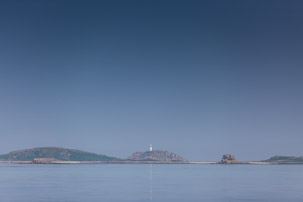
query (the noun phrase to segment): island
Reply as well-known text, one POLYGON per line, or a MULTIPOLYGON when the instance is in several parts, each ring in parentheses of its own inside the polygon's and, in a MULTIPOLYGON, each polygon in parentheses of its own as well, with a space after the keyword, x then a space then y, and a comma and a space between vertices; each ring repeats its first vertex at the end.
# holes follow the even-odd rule
POLYGON ((303 164, 303 157, 301 156, 302 157, 288 156, 274 156, 269 159, 262 161, 266 163, 277 164, 303 164))
POLYGON ((3 161, 13 162, 36 163, 59 163, 66 162, 70 163, 77 162, 89 162, 102 161, 106 162, 113 161, 122 161, 122 159, 117 158, 108 156, 101 154, 97 154, 83 151, 74 149, 68 149, 57 147, 40 147, 36 148, 14 151, 7 154, 0 155, 0 160, 3 161))

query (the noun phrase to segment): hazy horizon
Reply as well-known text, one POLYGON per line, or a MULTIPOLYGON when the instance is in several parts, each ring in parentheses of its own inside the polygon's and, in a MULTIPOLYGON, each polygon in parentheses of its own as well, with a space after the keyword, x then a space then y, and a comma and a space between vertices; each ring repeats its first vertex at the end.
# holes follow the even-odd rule
POLYGON ((167 150, 185 157, 190 161, 211 161, 220 160, 223 154, 230 153, 240 160, 263 160, 275 155, 296 156, 303 156, 302 146, 303 116, 303 37, 303 1, 297 1, 96 1, 0 1, 0 8, 0 149, 0 155, 15 150, 52 146, 76 149, 123 158, 127 157, 137 151, 147 151, 150 143, 157 150, 167 150))

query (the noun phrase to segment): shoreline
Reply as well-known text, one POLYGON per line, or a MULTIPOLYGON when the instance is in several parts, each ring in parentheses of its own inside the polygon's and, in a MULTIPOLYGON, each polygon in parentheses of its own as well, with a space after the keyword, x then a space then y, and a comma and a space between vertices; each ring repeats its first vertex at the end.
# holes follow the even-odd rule
POLYGON ((179 162, 159 161, 56 161, 41 163, 35 163, 31 161, 0 161, 0 163, 9 164, 195 164, 193 165, 202 164, 211 164, 232 165, 299 165, 303 164, 303 163, 287 162, 265 162, 251 161, 235 163, 230 163, 226 164, 219 162, 210 161, 202 162, 179 162))

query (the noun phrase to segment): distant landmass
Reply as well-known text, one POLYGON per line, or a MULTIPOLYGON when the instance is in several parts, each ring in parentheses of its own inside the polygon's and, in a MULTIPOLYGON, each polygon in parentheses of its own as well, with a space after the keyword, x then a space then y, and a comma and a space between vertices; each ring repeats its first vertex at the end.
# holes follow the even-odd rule
POLYGON ((74 149, 70 149, 55 147, 39 147, 41 148, 36 148, 14 151, 7 154, 0 155, 0 161, 22 162, 29 163, 39 164, 48 163, 62 163, 93 162, 101 162, 130 163, 184 163, 188 161, 185 158, 171 152, 166 151, 162 150, 149 151, 145 152, 137 152, 131 155, 128 159, 124 159, 98 154, 88 152, 74 149))
POLYGON ((21 150, 11 152, 7 154, 0 155, 0 162, 24 163, 43 164, 49 163, 52 164, 59 164, 82 163, 121 163, 125 164, 168 163, 166 164, 175 163, 205 164, 303 164, 303 157, 285 156, 276 156, 269 158, 271 159, 256 161, 238 161, 233 154, 224 154, 221 161, 205 162, 188 162, 187 159, 174 153, 168 151, 162 150, 152 150, 152 146, 150 145, 149 151, 143 152, 136 152, 131 155, 126 159, 124 159, 108 156, 101 154, 97 154, 79 150, 73 149, 69 149, 57 147, 44 147, 21 150))
POLYGON ((283 164, 298 163, 303 163, 303 157, 301 156, 302 157, 286 156, 275 156, 273 157, 269 158, 271 159, 264 160, 264 162, 275 163, 283 164))
POLYGON ((187 162, 187 159, 178 155, 174 153, 162 150, 153 150, 155 151, 137 152, 133 153, 132 155, 128 157, 128 160, 147 161, 166 161, 166 162, 170 161, 177 162, 187 162))
POLYGON ((5 161, 32 161, 35 159, 52 159, 62 161, 117 161, 121 160, 121 159, 104 155, 87 152, 79 150, 54 147, 43 147, 39 148, 27 149, 24 150, 14 151, 7 154, 1 155, 0 156, 0 160, 5 161))
POLYGON ((223 164, 303 164, 303 157, 285 156, 275 156, 270 158, 270 159, 258 161, 238 161, 233 155, 229 154, 225 154, 224 156, 223 154, 222 160, 218 163, 223 164))

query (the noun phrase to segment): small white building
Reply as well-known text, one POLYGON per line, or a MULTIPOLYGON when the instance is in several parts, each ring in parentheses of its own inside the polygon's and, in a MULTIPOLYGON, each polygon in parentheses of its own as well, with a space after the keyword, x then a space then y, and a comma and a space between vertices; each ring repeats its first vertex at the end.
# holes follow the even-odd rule
POLYGON ((149 149, 149 151, 152 151, 152 144, 150 144, 149 149))

